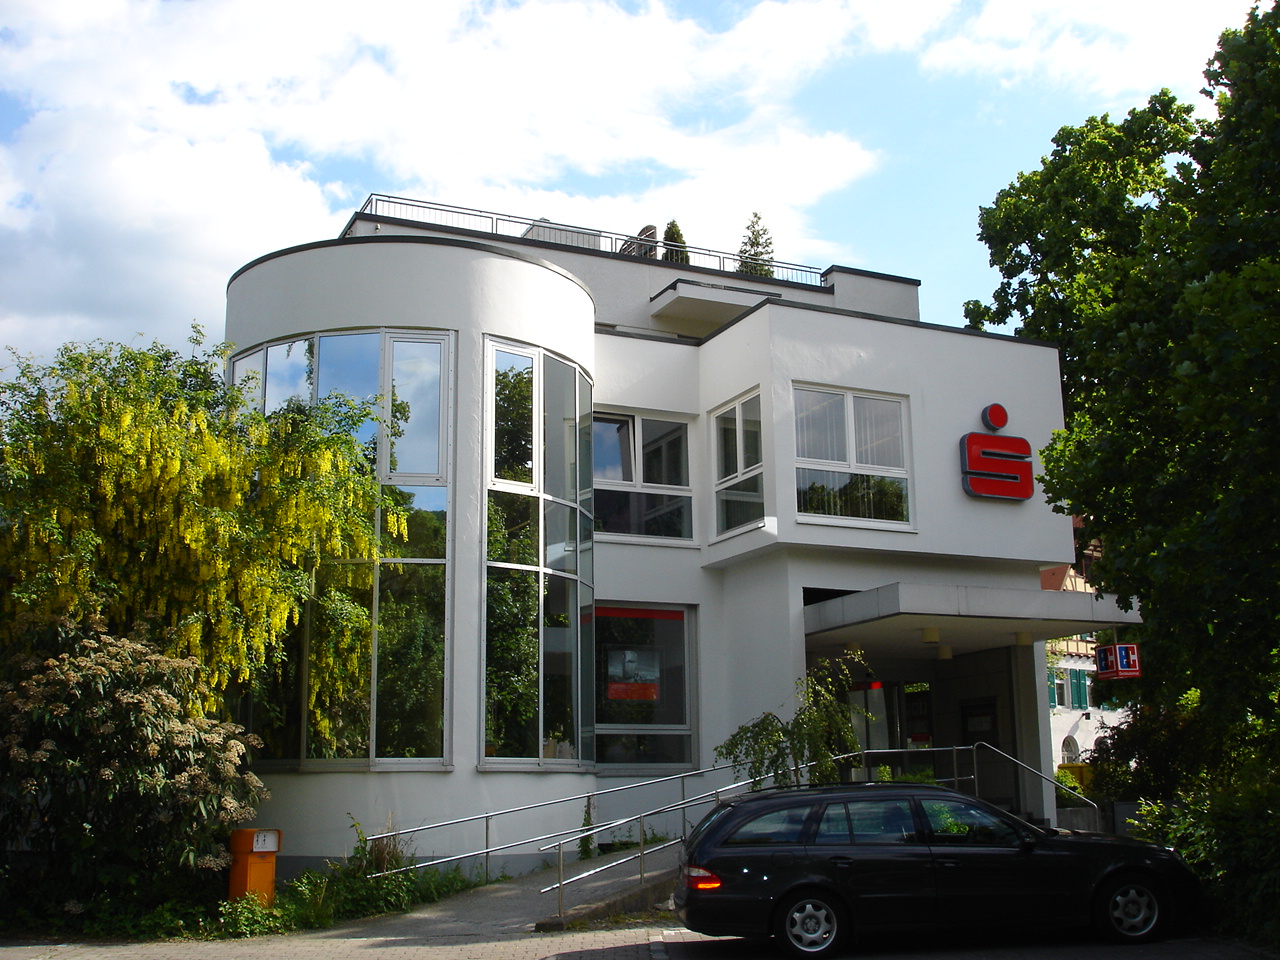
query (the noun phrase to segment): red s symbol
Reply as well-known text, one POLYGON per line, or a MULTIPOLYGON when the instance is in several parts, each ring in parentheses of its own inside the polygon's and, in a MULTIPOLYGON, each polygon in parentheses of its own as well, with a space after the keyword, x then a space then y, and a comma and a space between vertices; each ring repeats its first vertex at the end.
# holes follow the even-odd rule
MULTIPOLYGON (((1034 492, 1030 444, 1025 438, 990 434, 970 433, 961 438, 962 484, 966 493, 975 497, 1021 500, 1030 499, 1034 492)), ((983 410, 982 416, 985 425, 991 430, 999 430, 1008 422, 1007 410, 998 404, 992 404, 983 410)))

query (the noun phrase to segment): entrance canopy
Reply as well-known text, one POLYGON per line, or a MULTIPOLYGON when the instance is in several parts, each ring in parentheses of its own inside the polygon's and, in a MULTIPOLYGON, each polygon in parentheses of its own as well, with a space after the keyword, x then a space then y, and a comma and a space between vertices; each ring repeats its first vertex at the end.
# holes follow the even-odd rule
POLYGON ((943 658, 987 649, 1094 632, 1142 622, 1138 611, 1122 611, 1112 598, 1086 592, 1015 589, 899 582, 813 604, 805 608, 806 647, 814 653, 832 653, 852 645, 872 655, 910 659, 943 658))

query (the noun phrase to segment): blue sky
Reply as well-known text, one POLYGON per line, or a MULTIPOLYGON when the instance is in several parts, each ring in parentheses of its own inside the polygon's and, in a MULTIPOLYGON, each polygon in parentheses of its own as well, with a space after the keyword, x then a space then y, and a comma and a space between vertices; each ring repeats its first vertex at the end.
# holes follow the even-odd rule
POLYGON ((924 321, 960 325, 963 301, 988 296, 997 281, 976 235, 978 207, 1049 151, 1057 128, 1106 112, 1119 116, 1164 86, 1209 110, 1197 91, 1220 30, 1243 24, 1250 0, 669 0, 442 0, 356 4, 318 0, 6 0, 0 7, 0 345, 47 356, 67 339, 183 343, 194 320, 221 338, 226 280, 243 263, 283 246, 332 237, 371 191, 625 232, 677 218, 690 244, 735 251, 752 211, 761 211, 779 259, 824 267, 834 263, 918 278, 924 321))

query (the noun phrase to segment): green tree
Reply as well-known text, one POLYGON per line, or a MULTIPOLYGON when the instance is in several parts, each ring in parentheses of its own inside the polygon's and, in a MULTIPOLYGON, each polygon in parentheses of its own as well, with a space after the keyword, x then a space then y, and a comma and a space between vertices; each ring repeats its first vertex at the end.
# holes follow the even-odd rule
POLYGON ((853 720, 855 709, 847 697, 856 680, 852 668, 853 659, 840 660, 819 660, 796 684, 797 705, 791 720, 785 720, 771 710, 741 726, 714 751, 717 759, 730 761, 738 772, 743 772, 759 786, 769 777, 776 786, 839 781, 841 761, 835 759, 859 751, 859 743, 853 720))
POLYGON ((665 227, 663 238, 664 251, 662 257, 664 261, 677 263, 688 264, 690 259, 682 232, 676 221, 672 218, 665 227))
POLYGON ((1101 541, 1103 552, 1090 577, 1102 589, 1141 604, 1144 677, 1125 691, 1142 705, 1130 725, 1128 747, 1167 726, 1193 730, 1198 749, 1180 752, 1165 789, 1179 791, 1204 774, 1236 776, 1239 756, 1280 757, 1280 551, 1273 520, 1280 511, 1280 377, 1280 179, 1275 144, 1280 141, 1280 11, 1253 11, 1242 29, 1226 31, 1205 75, 1218 115, 1204 124, 1191 124, 1187 109, 1162 93, 1119 125, 1102 118, 1059 133, 1060 146, 1037 175, 1025 175, 983 213, 983 234, 1005 279, 990 306, 970 305, 966 311, 976 325, 1021 317, 1024 331, 1061 344, 1069 421, 1044 454, 1046 492, 1056 509, 1081 518, 1083 542, 1101 541), (1088 202, 1073 206, 1073 191, 1088 202))
POLYGON ((1185 152, 1199 129, 1190 106, 1180 103, 1165 89, 1117 124, 1106 115, 1090 118, 1080 127, 1063 127, 1053 139, 1055 148, 1036 171, 1019 174, 1015 182, 998 194, 992 206, 980 208, 978 237, 991 249, 990 261, 1002 277, 989 305, 973 299, 963 306, 969 327, 979 329, 1018 321, 1016 335, 1052 341, 1059 349, 1062 363, 1064 404, 1069 418, 1074 411, 1078 394, 1094 390, 1092 357, 1094 328, 1117 302, 1133 294, 1130 266, 1154 255, 1162 243, 1178 240, 1178 229, 1167 229, 1170 218, 1184 220, 1182 178, 1186 169, 1171 177, 1168 160, 1185 152))
POLYGON ((142 622, 167 654, 198 659, 214 696, 234 684, 256 683, 278 671, 289 658, 288 640, 309 598, 335 613, 337 643, 332 659, 312 658, 314 679, 341 694, 358 624, 342 616, 337 595, 313 590, 319 559, 376 556, 373 518, 382 496, 353 433, 371 411, 337 396, 311 409, 296 401, 267 416, 246 407, 240 392, 222 379, 223 349, 206 350, 197 331, 189 358, 158 344, 145 348, 99 343, 65 345, 48 365, 22 358, 0 388, 0 645, 28 643, 30 627, 57 618, 100 618, 109 632, 124 636, 142 622))
POLYGON ((774 257, 773 243, 769 230, 762 224, 759 212, 753 212, 747 227, 737 255, 738 259, 737 272, 756 276, 774 277, 772 262, 774 257))
POLYGON ((0 847, 6 851, 0 868, 0 889, 9 917, 107 913, 128 904, 144 908, 169 900, 182 891, 207 893, 200 880, 215 881, 230 862, 226 846, 231 828, 255 816, 254 804, 267 797, 260 780, 242 769, 250 740, 239 726, 206 718, 201 707, 208 696, 196 660, 168 658, 144 642, 61 626, 42 631, 39 640, 62 652, 44 659, 21 654, 10 659, 0 676, 0 847))

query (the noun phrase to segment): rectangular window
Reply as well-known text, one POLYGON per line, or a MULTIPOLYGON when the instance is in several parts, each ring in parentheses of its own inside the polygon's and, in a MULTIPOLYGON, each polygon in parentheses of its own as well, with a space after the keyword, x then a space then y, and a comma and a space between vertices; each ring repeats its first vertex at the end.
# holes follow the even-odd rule
POLYGON ((848 391, 797 387, 795 391, 797 478, 797 509, 800 514, 898 522, 909 521, 904 405, 901 399, 868 396, 848 391))
POLYGON ((764 518, 763 454, 760 395, 753 395, 714 415, 716 446, 716 490, 717 534, 758 522, 764 518))
POLYGON ((392 474, 439 475, 442 471, 442 395, 441 374, 443 363, 443 344, 437 340, 392 340, 392 390, 389 421, 389 469, 392 474))
POLYGON ((595 491, 595 529, 601 532, 684 539, 692 539, 692 502, 688 469, 688 425, 682 422, 656 418, 615 414, 596 414, 592 424, 595 491))
POLYGON ((688 640, 684 610, 596 606, 594 619, 596 652, 595 715, 598 762, 624 764, 691 763, 691 730, 688 701, 688 640))

